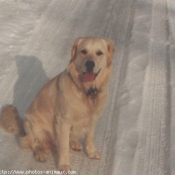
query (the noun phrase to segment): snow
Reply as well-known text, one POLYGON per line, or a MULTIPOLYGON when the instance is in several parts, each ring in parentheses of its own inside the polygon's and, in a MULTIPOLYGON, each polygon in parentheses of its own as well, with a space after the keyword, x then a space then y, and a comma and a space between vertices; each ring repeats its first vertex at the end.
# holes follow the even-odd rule
MULTIPOLYGON (((95 0, 70 0, 0 0, 0 106, 2 107, 7 104, 14 104, 18 109, 21 116, 23 116, 25 112, 40 89, 48 80, 62 71, 69 62, 71 47, 74 41, 77 37, 88 36, 95 36, 108 37, 112 39, 116 46, 116 50, 113 61, 113 69, 110 84, 110 95, 106 109, 99 122, 97 127, 95 141, 99 150, 102 152, 102 159, 98 161, 94 160, 88 159, 84 152, 78 153, 71 151, 71 161, 73 170, 77 170, 77 174, 84 175, 88 174, 95 175, 112 175, 116 174, 121 175, 171 175, 175 174, 175 139, 174 135, 175 131, 175 97, 175 61, 174 57, 175 53, 175 20, 174 16, 175 10, 175 2, 170 0, 95 0)), ((55 158, 50 157, 46 163, 41 163, 37 162, 33 159, 32 152, 21 150, 18 145, 15 137, 6 133, 1 128, 0 133, 0 170, 56 170, 55 158)))

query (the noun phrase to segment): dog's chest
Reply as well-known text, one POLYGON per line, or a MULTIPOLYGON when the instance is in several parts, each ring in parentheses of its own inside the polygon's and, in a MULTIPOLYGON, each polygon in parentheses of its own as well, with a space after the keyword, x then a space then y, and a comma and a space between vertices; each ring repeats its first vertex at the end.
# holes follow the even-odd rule
POLYGON ((98 103, 95 102, 96 103, 94 106, 94 102, 95 101, 92 101, 96 99, 89 99, 91 98, 87 99, 90 100, 87 102, 83 104, 85 105, 80 106, 71 114, 73 114, 72 117, 73 131, 76 130, 80 130, 81 133, 81 129, 84 130, 86 130, 97 121, 104 108, 103 107, 102 102, 98 104, 98 103))
POLYGON ((74 119, 73 124, 72 122, 71 133, 73 135, 81 135, 87 132, 92 125, 93 125, 96 120, 97 120, 98 116, 94 115, 95 116, 91 116, 85 115, 87 116, 75 116, 74 119))
POLYGON ((64 113, 68 116, 69 116, 73 127, 72 130, 73 131, 79 129, 81 133, 81 129, 79 128, 85 129, 89 128, 99 117, 101 114, 105 106, 107 93, 105 91, 103 92, 99 91, 96 89, 88 89, 90 90, 86 93, 82 91, 82 92, 77 91, 77 89, 75 88, 71 88, 71 90, 67 92, 65 96, 64 96, 66 101, 64 107, 64 113))

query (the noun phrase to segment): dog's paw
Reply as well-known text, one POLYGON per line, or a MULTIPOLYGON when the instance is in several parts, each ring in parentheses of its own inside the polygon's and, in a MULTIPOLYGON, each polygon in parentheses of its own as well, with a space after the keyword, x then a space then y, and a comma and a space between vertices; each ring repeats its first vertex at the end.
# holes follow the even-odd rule
POLYGON ((88 157, 92 159, 101 159, 101 153, 98 151, 94 151, 92 152, 87 152, 88 157))
POLYGON ((71 171, 71 169, 70 165, 65 165, 67 164, 63 165, 59 165, 58 168, 59 171, 67 172, 71 171))
POLYGON ((75 151, 81 151, 83 148, 81 144, 82 143, 77 142, 79 141, 71 140, 70 143, 70 148, 75 151))
POLYGON ((47 159, 47 154, 44 150, 40 149, 36 150, 38 151, 34 151, 34 157, 36 161, 45 162, 47 159))

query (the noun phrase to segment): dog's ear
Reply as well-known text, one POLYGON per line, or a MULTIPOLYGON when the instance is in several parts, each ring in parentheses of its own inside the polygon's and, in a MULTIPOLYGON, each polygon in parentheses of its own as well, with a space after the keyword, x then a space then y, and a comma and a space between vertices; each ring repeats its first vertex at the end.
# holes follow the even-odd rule
POLYGON ((107 66, 110 66, 111 65, 112 59, 115 49, 114 43, 109 39, 108 38, 104 38, 105 41, 107 45, 108 53, 108 57, 107 66))
POLYGON ((70 62, 72 62, 76 56, 77 51, 77 47, 79 44, 83 39, 84 38, 79 38, 77 39, 76 39, 72 47, 71 54, 71 58, 70 62))

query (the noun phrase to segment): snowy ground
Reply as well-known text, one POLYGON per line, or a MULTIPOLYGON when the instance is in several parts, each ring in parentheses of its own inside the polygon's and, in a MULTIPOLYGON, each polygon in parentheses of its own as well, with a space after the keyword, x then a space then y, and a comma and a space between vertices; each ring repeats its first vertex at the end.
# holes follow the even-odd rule
MULTIPOLYGON (((105 111, 98 124, 96 135, 96 142, 97 146, 102 153, 102 159, 99 161, 88 159, 83 152, 78 153, 71 151, 71 156, 72 168, 80 175, 175 175, 175 139, 174 135, 175 131, 175 29, 175 1, 171 0, 70 0, 0 0, 0 108, 7 104, 14 104, 19 110, 21 116, 23 116, 26 110, 39 90, 48 80, 56 75, 64 69, 69 61, 71 46, 76 38, 82 36, 102 36, 111 38, 116 43, 116 51, 113 62, 113 70, 110 85, 110 97, 105 111)), ((46 163, 35 162, 31 153, 20 149, 17 144, 14 136, 9 135, 0 129, 0 170, 55 170, 55 160, 51 156, 46 163)))

